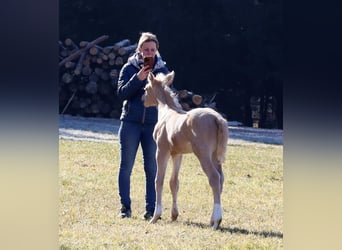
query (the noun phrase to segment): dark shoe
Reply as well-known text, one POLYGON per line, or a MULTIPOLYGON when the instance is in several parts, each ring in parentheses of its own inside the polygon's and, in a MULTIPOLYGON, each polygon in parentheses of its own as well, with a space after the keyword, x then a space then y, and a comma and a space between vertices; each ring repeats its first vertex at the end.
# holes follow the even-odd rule
POLYGON ((146 211, 143 216, 143 217, 145 220, 149 220, 152 219, 154 212, 148 211, 146 211))
POLYGON ((119 216, 122 218, 130 218, 131 216, 131 209, 127 207, 125 207, 124 204, 121 208, 119 216))

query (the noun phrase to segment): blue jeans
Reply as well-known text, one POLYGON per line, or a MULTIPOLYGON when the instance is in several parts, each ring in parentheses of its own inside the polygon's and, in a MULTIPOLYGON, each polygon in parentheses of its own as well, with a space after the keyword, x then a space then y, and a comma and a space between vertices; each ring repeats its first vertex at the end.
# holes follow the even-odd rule
POLYGON ((146 180, 146 194, 145 198, 146 204, 146 211, 154 212, 156 198, 155 187, 155 179, 157 167, 155 156, 156 152, 156 144, 153 138, 154 125, 121 121, 120 127, 118 132, 120 145, 120 165, 118 179, 119 192, 121 204, 127 207, 131 207, 130 190, 130 178, 139 144, 141 144, 143 155, 144 168, 146 180))

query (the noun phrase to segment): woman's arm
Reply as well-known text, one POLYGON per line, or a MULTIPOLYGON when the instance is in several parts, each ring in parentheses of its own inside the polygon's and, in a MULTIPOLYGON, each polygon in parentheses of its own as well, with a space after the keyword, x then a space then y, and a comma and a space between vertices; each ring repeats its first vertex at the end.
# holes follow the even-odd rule
POLYGON ((138 91, 145 85, 144 81, 140 81, 137 76, 137 72, 135 68, 133 66, 129 65, 124 65, 120 72, 118 82, 117 90, 117 94, 121 101, 128 99, 135 95, 137 91, 138 91))

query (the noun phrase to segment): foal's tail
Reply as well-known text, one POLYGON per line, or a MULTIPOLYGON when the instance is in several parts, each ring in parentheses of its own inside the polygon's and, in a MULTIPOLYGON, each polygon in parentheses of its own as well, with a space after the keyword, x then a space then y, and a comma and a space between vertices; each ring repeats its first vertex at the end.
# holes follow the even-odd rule
POLYGON ((229 133, 228 130, 228 123, 221 115, 217 115, 216 119, 217 129, 218 127, 217 134, 217 144, 216 153, 217 159, 219 164, 223 164, 225 158, 227 147, 229 133))

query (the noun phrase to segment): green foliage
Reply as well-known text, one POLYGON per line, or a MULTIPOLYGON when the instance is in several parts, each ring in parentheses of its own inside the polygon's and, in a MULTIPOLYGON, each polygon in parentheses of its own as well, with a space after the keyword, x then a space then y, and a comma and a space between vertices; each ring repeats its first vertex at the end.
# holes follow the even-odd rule
POLYGON ((59 243, 61 249, 283 249, 283 146, 263 146, 259 144, 244 146, 229 145, 226 162, 223 167, 225 175, 225 182, 222 196, 223 216, 221 227, 218 231, 213 231, 209 225, 209 221, 213 206, 212 193, 207 179, 194 155, 185 155, 180 173, 180 186, 178 200, 180 215, 176 222, 171 222, 170 216, 171 202, 171 195, 168 185, 171 169, 169 165, 164 186, 162 220, 150 226, 142 217, 144 206, 145 181, 140 148, 138 153, 131 179, 132 219, 121 219, 117 216, 120 208, 117 185, 117 179, 119 160, 119 143, 100 143, 60 140, 59 158, 60 168, 60 178, 59 243))

